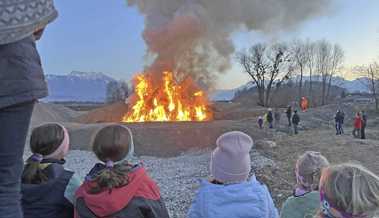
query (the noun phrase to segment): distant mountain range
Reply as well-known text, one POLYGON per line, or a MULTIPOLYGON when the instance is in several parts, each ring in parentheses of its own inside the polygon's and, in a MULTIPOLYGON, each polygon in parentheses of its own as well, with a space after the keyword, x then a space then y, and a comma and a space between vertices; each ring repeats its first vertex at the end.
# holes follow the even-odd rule
POLYGON ((106 89, 107 85, 110 81, 114 81, 114 79, 102 73, 90 73, 74 71, 67 75, 46 75, 46 79, 48 83, 49 95, 44 101, 53 102, 65 102, 69 101, 80 102, 104 102, 106 99, 106 89))
MULTIPOLYGON (((106 99, 106 90, 107 84, 111 81, 115 81, 115 79, 103 73, 91 73, 74 71, 66 75, 46 75, 46 79, 48 83, 49 91, 49 96, 43 100, 45 101, 52 102, 65 102, 69 101, 80 102, 104 102, 106 99)), ((229 101, 233 99, 237 92, 255 87, 254 82, 249 82, 235 89, 227 90, 216 90, 210 94, 210 99, 213 101, 229 101)), ((333 85, 336 85, 346 89, 349 92, 368 92, 368 91, 361 79, 351 81, 338 77, 332 79, 333 85)), ((308 81, 310 77, 303 77, 304 81, 308 81)), ((312 79, 317 80, 317 77, 312 79)))
MULTIPOLYGON (((366 78, 361 78, 350 81, 340 77, 334 77, 332 80, 332 85, 340 87, 346 89, 348 93, 368 93, 369 91, 365 83, 368 79, 366 78)), ((251 81, 235 89, 225 90, 216 90, 212 93, 210 98, 214 101, 230 101, 235 97, 238 92, 242 91, 246 91, 252 88, 256 87, 255 83, 251 81)), ((315 77, 311 79, 314 81, 320 81, 321 79, 322 78, 315 77)), ((309 77, 303 77, 303 82, 309 81, 309 77)), ((291 81, 295 82, 297 78, 296 78, 291 81)))

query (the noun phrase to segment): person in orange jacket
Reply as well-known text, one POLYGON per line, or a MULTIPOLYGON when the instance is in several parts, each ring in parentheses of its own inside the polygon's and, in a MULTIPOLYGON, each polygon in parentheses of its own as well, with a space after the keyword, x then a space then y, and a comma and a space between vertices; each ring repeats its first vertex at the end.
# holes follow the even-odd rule
POLYGON ((360 138, 362 125, 362 120, 361 115, 358 111, 354 119, 354 125, 353 136, 356 138, 360 138))

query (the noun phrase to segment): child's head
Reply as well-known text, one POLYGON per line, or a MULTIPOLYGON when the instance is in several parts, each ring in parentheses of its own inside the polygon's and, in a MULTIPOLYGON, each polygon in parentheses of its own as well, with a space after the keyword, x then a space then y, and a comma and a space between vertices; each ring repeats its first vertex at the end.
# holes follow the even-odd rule
POLYGON ((131 149, 132 143, 132 137, 131 133, 129 129, 123 126, 119 125, 110 125, 99 130, 96 135, 93 142, 93 150, 98 159, 104 163, 104 169, 100 171, 94 179, 97 185, 92 191, 94 193, 100 192, 105 189, 110 189, 120 187, 127 184, 128 180, 127 175, 129 171, 129 166, 123 161, 128 155, 131 149))
POLYGON ((306 191, 311 191, 318 190, 318 187, 322 169, 328 166, 329 164, 328 160, 322 155, 318 152, 310 151, 308 151, 299 157, 296 163, 296 168, 295 173, 296 171, 297 186, 306 191))
POLYGON ((98 159, 105 163, 109 161, 117 162, 123 159, 128 155, 131 143, 131 136, 128 129, 126 127, 119 125, 112 125, 105 127, 98 131, 94 139, 93 144, 93 150, 96 155, 98 159))
POLYGON ((23 174, 22 179, 24 183, 38 184, 47 181, 48 178, 43 173, 40 168, 40 164, 43 159, 51 159, 60 160, 64 158, 68 152, 69 148, 69 135, 67 130, 64 126, 54 123, 49 124, 45 124, 34 129, 33 129, 30 140, 30 147, 33 154, 27 161, 23 174))
POLYGON ((371 218, 375 216, 379 208, 379 177, 362 166, 356 164, 348 163, 328 167, 323 170, 320 182, 320 191, 322 207, 321 217, 327 217, 331 215, 335 217, 360 217, 371 218))
POLYGON ((223 134, 216 140, 217 148, 212 152, 210 164, 210 168, 211 176, 218 182, 226 184, 229 183, 236 183, 245 181, 248 177, 251 169, 251 163, 249 151, 253 145, 253 141, 250 136, 242 132, 234 131, 223 134))

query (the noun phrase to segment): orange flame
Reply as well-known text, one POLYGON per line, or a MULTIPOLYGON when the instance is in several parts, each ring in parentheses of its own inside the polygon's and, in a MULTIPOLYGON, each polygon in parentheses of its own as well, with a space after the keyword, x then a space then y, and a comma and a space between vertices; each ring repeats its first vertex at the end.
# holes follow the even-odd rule
POLYGON ((207 95, 195 85, 191 79, 187 79, 179 84, 175 79, 172 72, 163 72, 161 80, 154 88, 153 82, 149 74, 140 74, 135 77, 135 93, 131 100, 130 105, 131 110, 123 117, 123 122, 156 122, 179 121, 209 121, 214 117, 210 110, 210 106, 207 95))

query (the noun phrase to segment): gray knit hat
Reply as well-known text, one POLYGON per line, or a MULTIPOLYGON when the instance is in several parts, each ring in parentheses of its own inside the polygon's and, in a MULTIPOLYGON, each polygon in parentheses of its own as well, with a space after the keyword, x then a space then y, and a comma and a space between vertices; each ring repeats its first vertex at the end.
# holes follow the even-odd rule
POLYGON ((31 35, 36 31, 44 27, 55 19, 59 15, 54 6, 53 0, 0 0, 0 44, 6 44, 18 41, 31 35))

